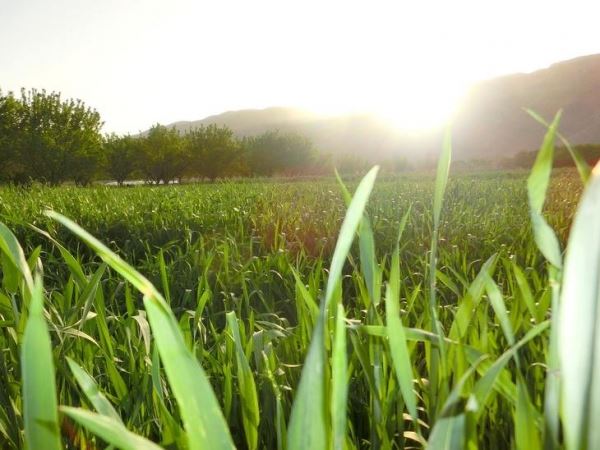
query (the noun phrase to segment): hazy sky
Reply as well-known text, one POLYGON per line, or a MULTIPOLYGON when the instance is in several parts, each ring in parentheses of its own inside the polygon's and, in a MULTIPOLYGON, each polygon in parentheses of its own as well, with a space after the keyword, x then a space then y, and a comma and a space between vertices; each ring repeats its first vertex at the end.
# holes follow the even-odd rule
POLYGON ((516 71, 530 71, 564 59, 600 52, 600 3, 596 0, 532 0, 472 1, 464 0, 354 1, 216 0, 0 0, 0 89, 17 90, 22 86, 61 91, 64 96, 80 98, 102 114, 106 131, 133 132, 148 128, 152 123, 199 119, 226 110, 275 106, 297 106, 324 113, 367 111, 378 113, 408 129, 436 125, 446 118, 468 85, 473 81, 516 71))

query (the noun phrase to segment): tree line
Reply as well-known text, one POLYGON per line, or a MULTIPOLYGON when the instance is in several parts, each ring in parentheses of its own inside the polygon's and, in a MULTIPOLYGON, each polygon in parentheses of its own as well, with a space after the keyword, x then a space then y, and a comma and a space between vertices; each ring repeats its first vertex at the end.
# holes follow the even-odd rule
MULTIPOLYGON (((500 167, 510 169, 517 168, 530 169, 533 165, 538 153, 537 149, 529 151, 522 151, 510 157, 504 158, 501 162, 500 167)), ((571 147, 593 168, 600 159, 600 144, 582 144, 571 147)), ((575 165, 573 158, 567 148, 563 146, 556 146, 553 167, 574 167, 575 165)))
POLYGON ((13 93, 0 94, 0 181, 16 183, 40 182, 55 185, 68 181, 84 186, 95 180, 114 180, 120 184, 129 179, 142 179, 150 183, 167 183, 184 178, 214 179, 223 177, 289 175, 304 173, 322 165, 322 157, 318 155, 312 142, 304 136, 276 131, 269 131, 257 136, 237 138, 229 127, 210 124, 184 132, 158 124, 139 135, 102 135, 101 130, 103 123, 98 112, 84 104, 81 100, 62 99, 60 93, 23 89, 18 96, 13 93))
POLYGON ((57 184, 69 178, 79 184, 85 184, 94 178, 98 169, 98 162, 102 157, 102 137, 100 133, 102 123, 98 112, 88 107, 80 100, 63 100, 59 93, 31 90, 22 90, 20 96, 16 96, 11 93, 4 95, 0 90, 0 180, 22 183, 33 180, 57 184))

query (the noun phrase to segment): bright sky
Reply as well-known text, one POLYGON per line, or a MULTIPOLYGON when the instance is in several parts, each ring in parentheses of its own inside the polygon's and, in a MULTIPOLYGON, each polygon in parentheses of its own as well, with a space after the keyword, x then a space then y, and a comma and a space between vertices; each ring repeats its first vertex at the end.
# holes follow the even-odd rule
POLYGON ((156 122, 169 123, 180 120, 195 120, 228 110, 274 106, 296 106, 322 113, 376 112, 407 130, 437 126, 449 115, 468 86, 474 81, 517 71, 531 71, 554 62, 586 54, 600 53, 600 3, 596 0, 471 0, 321 1, 251 0, 0 0, 0 86, 4 91, 30 87, 61 91, 64 96, 80 98, 98 110, 106 123, 104 131, 137 132, 156 122))

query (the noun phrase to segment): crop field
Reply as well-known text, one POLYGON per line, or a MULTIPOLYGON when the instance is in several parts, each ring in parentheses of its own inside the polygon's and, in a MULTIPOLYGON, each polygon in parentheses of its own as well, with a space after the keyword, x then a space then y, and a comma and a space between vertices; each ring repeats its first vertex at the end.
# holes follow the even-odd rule
POLYGON ((583 448, 594 440, 583 405, 567 427, 565 416, 578 401, 567 388, 574 375, 557 382, 558 354, 554 308, 559 300, 564 251, 584 185, 576 170, 547 171, 541 158, 531 176, 524 172, 451 174, 447 181, 443 163, 437 174, 376 177, 373 170, 363 179, 345 180, 349 193, 335 178, 294 182, 253 181, 154 187, 0 187, 0 238, 2 284, 0 290, 0 448, 28 448, 144 448, 353 449, 428 448, 583 448), (538 225, 544 216, 556 236, 556 242, 538 225))

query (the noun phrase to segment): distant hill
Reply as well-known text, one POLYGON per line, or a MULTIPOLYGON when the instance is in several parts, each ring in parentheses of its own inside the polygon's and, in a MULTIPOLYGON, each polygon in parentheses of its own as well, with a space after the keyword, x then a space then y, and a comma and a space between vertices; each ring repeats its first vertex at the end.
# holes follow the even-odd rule
MULTIPOLYGON (((453 118, 453 148, 458 159, 491 159, 514 155, 519 152, 536 148, 540 143, 545 130, 523 111, 523 107, 530 108, 549 119, 562 107, 563 113, 560 130, 573 144, 600 143, 600 55, 592 55, 558 63, 547 68, 530 73, 509 75, 481 82, 472 87, 453 118)), ((238 136, 259 134, 270 129, 297 132, 307 136, 322 150, 328 153, 362 155, 374 160, 401 153, 411 157, 419 155, 425 157, 437 152, 441 143, 441 130, 418 134, 402 133, 386 122, 371 115, 320 116, 301 109, 275 107, 265 109, 232 111, 191 122, 177 122, 171 125, 181 130, 212 123, 230 126, 238 136)))
POLYGON ((520 151, 530 150, 539 146, 545 130, 521 110, 524 107, 532 109, 550 121, 558 109, 563 109, 560 131, 574 144, 600 143, 600 55, 592 55, 561 62, 544 69, 527 74, 518 74, 501 77, 479 83, 472 88, 454 118, 453 134, 454 138, 454 146, 463 156, 487 158, 512 155, 520 151))
POLYGON ((349 154, 364 155, 367 150, 371 156, 382 157, 402 150, 407 141, 395 128, 374 116, 365 114, 360 115, 324 116, 298 109, 282 107, 272 107, 267 109, 231 111, 208 117, 201 120, 188 122, 177 122, 170 125, 182 131, 203 125, 211 124, 226 125, 232 129, 238 136, 251 136, 275 129, 297 132, 310 138, 321 151, 333 154, 349 154))

